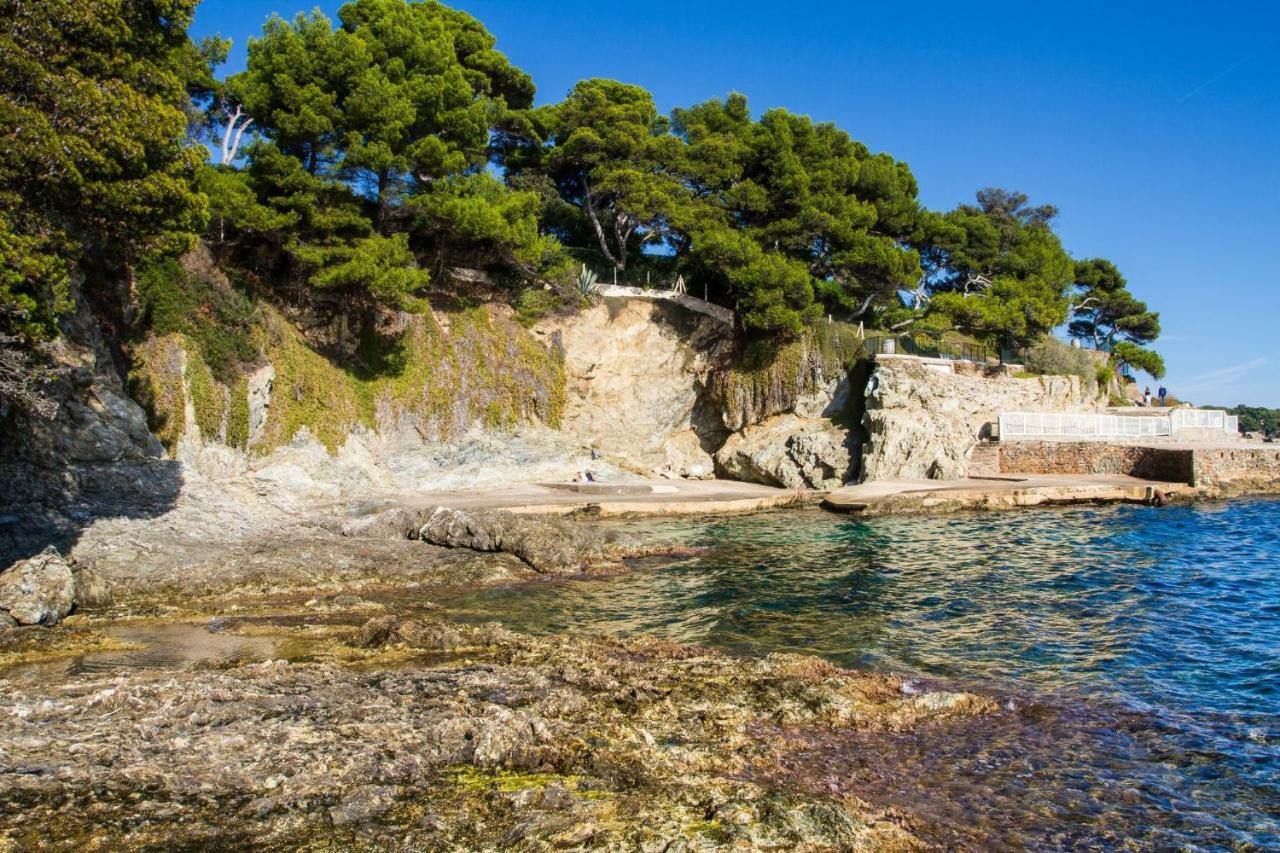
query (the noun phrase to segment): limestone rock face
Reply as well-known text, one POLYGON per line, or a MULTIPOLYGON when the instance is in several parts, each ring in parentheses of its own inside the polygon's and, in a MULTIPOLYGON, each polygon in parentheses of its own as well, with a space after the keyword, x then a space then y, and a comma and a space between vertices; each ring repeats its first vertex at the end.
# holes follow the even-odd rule
POLYGON ((905 360, 881 360, 867 385, 864 422, 869 440, 862 460, 864 480, 927 479, 952 480, 966 477, 974 448, 1003 411, 1056 412, 1097 411, 1106 402, 1092 395, 1076 376, 1048 376, 1020 379, 957 362, 957 373, 938 373, 917 362, 905 360))
POLYGON ((250 373, 247 383, 248 387, 249 429, 248 443, 252 446, 261 436, 267 421, 275 369, 270 363, 250 373))
POLYGON ((76 585, 72 570, 54 547, 48 547, 42 553, 13 565, 0 575, 0 613, 5 613, 17 625, 56 625, 70 612, 74 603, 76 585))
POLYGON ((714 472, 712 455, 728 434, 706 395, 706 373, 730 345, 730 327, 672 304, 638 299, 607 299, 575 316, 546 319, 533 332, 563 349, 568 396, 561 429, 598 449, 605 459, 640 473, 707 478, 714 472))
POLYGON ((852 477, 856 454, 850 433, 826 419, 802 417, 796 414, 783 414, 766 420, 732 435, 716 455, 717 468, 725 477, 793 489, 828 489, 838 487, 852 477))

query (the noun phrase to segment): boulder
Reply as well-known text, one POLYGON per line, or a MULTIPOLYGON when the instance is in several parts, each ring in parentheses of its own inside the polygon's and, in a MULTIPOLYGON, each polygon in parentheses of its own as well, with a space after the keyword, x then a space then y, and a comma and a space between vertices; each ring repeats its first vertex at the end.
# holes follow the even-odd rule
POLYGON ((413 537, 432 544, 514 554, 537 572, 548 574, 574 573, 589 565, 615 559, 624 549, 616 534, 560 517, 519 515, 503 511, 471 511, 440 507, 435 509, 413 537))
POLYGON ((5 613, 17 625, 57 625, 71 610, 75 600, 75 579, 71 568, 54 547, 50 546, 38 555, 10 566, 0 577, 0 613, 5 613))
POLYGON ((852 477, 856 456, 851 450, 854 446, 851 434, 825 419, 810 420, 791 413, 768 418, 760 424, 748 427, 730 437, 717 454, 716 461, 720 473, 733 479, 792 489, 829 489, 839 487, 852 477))
POLYGON ((113 602, 112 591, 104 578, 94 570, 86 566, 78 564, 72 567, 72 573, 74 580, 74 605, 78 608, 90 608, 110 606, 113 602))

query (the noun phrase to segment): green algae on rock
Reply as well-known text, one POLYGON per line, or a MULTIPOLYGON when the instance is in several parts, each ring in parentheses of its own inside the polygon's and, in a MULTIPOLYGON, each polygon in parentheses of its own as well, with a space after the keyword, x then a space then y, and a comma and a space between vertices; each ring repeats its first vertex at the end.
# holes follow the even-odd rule
POLYGON ((0 774, 0 836, 21 847, 50 832, 93 849, 239 844, 252 839, 265 850, 303 847, 543 849, 549 846, 678 849, 737 846, 800 849, 915 849, 918 845, 904 816, 876 810, 850 797, 780 790, 766 781, 787 743, 761 734, 774 728, 896 730, 997 712, 991 701, 972 696, 948 703, 927 703, 886 677, 854 674, 813 659, 786 654, 748 661, 653 639, 534 638, 487 626, 382 617, 350 636, 356 659, 299 664, 281 661, 187 672, 180 683, 163 670, 111 676, 73 675, 60 682, 4 682, 20 712, 0 719, 0 737, 14 745, 0 774), (416 660, 407 651, 445 656, 416 660), (23 772, 38 764, 49 772, 23 772))

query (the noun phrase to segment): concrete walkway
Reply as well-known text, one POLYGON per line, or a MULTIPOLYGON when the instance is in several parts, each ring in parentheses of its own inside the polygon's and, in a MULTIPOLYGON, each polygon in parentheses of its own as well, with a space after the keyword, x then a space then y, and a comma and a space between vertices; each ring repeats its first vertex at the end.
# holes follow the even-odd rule
POLYGON ((945 512, 966 509, 997 509, 1062 504, 1101 502, 1132 502, 1147 503, 1195 491, 1186 484, 1147 480, 1124 475, 1034 475, 1013 474, 953 481, 912 480, 882 481, 842 487, 826 495, 822 502, 824 507, 832 510, 870 515, 880 515, 919 512, 945 512))
POLYGON ((393 502, 409 506, 445 506, 462 509, 498 509, 527 514, 543 513, 562 514, 584 511, 603 517, 638 516, 715 515, 751 512, 797 505, 815 505, 820 498, 820 493, 788 490, 755 484, 724 480, 655 480, 629 480, 625 482, 513 484, 507 487, 450 492, 427 492, 396 496, 393 502))

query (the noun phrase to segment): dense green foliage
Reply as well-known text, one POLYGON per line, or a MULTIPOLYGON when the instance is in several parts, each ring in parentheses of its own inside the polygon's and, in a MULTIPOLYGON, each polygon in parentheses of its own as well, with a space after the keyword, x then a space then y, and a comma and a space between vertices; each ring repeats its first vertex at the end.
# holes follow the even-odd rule
POLYGON ((0 340, 35 342, 53 334, 74 273, 92 258, 91 288, 153 256, 140 283, 145 319, 158 332, 196 341, 215 381, 226 382, 248 351, 208 332, 224 323, 235 341, 238 319, 220 313, 236 296, 197 290, 163 262, 203 235, 220 265, 248 272, 258 294, 280 303, 339 306, 365 330, 388 324, 395 312, 502 297, 516 305, 521 321, 582 301, 573 282, 581 263, 631 284, 667 286, 683 276, 689 291, 735 310, 745 352, 802 341, 827 317, 871 329, 967 335, 987 346, 1032 347, 1060 324, 1138 369, 1162 375, 1159 356, 1143 347, 1159 334, 1159 318, 1131 294, 1121 273, 1105 259, 1072 260, 1052 228, 1056 210, 1015 192, 990 188, 948 213, 925 210, 908 164, 869 149, 837 126, 777 109, 753 116, 745 96, 734 94, 663 114, 642 86, 598 78, 582 80, 558 103, 533 107, 534 81, 496 49, 496 39, 474 17, 431 0, 350 0, 332 21, 317 11, 288 20, 273 16, 249 46, 246 70, 221 81, 216 72, 230 45, 218 37, 194 45, 185 33, 196 0, 0 1, 0 340), (222 147, 221 163, 206 166, 202 140, 222 147))
POLYGON ((1157 380, 1162 378, 1165 374, 1165 367, 1163 359, 1159 354, 1129 341, 1122 341, 1116 344, 1112 350, 1112 359, 1116 362, 1147 373, 1157 380))
POLYGON ((533 276, 564 266, 553 243, 539 233, 536 215, 540 205, 537 194, 511 191, 483 171, 490 158, 490 135, 532 104, 533 82, 494 49, 494 38, 472 17, 437 3, 407 3, 402 0, 356 0, 341 7, 338 27, 318 11, 287 21, 272 17, 261 37, 250 42, 247 69, 227 81, 213 110, 223 114, 232 100, 251 117, 260 140, 244 149, 250 161, 244 173, 210 170, 203 180, 210 193, 219 242, 246 236, 280 251, 290 274, 321 288, 334 288, 399 308, 416 309, 431 280, 423 261, 432 256, 442 264, 479 261, 533 276))
POLYGON ((920 324, 927 327, 959 329, 991 339, 1003 345, 1016 346, 1037 341, 1067 319, 1067 291, 1073 282, 1074 264, 1050 226, 1057 210, 1050 206, 1029 207, 1026 195, 993 189, 979 191, 976 205, 963 205, 945 215, 924 217, 921 239, 926 291, 932 296, 920 324))
POLYGON ((23 245, 32 276, 3 294, 30 310, 32 321, 47 320, 56 302, 57 280, 68 275, 70 264, 87 251, 124 263, 145 251, 188 247, 204 215, 204 203, 190 181, 201 155, 184 147, 188 43, 185 31, 195 0, 51 0, 39 3, 8 1, 0 4, 0 121, 0 194, 6 214, 3 223, 6 246, 23 245))
POLYGON ((534 173, 546 177, 567 205, 571 205, 585 222, 601 255, 613 266, 622 270, 641 241, 658 242, 664 237, 667 218, 681 201, 682 186, 668 170, 673 156, 673 139, 665 133, 668 124, 658 113, 651 95, 641 87, 597 79, 578 83, 563 103, 531 111, 528 128, 534 133, 509 149, 508 165, 513 176, 534 173))
POLYGON ((1097 347, 1122 339, 1137 344, 1146 344, 1156 339, 1160 333, 1159 315, 1149 310, 1145 302, 1138 300, 1128 291, 1126 281, 1114 264, 1104 259, 1092 259, 1077 262, 1075 266, 1075 282, 1078 289, 1076 309, 1070 325, 1071 334, 1076 337, 1091 339, 1097 347))
POLYGON ((197 0, 49 0, 40 3, 0 0, 0 261, 0 335, 13 334, 30 344, 54 334, 57 315, 67 308, 68 286, 83 259, 91 259, 95 268, 118 272, 144 253, 189 247, 202 225, 206 204, 191 180, 203 155, 184 146, 187 103, 194 50, 185 33, 197 0))
POLYGON ((1239 417, 1239 429, 1244 432, 1262 432, 1268 434, 1280 433, 1280 409, 1241 405, 1225 409, 1230 414, 1239 417))

